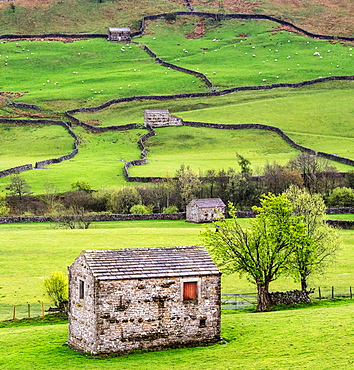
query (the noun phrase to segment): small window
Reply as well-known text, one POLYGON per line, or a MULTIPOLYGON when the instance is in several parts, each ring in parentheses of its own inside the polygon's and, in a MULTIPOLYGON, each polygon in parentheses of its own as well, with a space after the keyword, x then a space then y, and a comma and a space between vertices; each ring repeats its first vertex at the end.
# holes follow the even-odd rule
POLYGON ((183 285, 183 300, 196 300, 197 298, 197 282, 185 282, 183 285))
POLYGON ((200 328, 206 327, 206 319, 200 319, 200 322, 199 327, 202 327, 200 328))
POLYGON ((80 280, 79 281, 79 299, 84 299, 85 291, 84 281, 80 280))

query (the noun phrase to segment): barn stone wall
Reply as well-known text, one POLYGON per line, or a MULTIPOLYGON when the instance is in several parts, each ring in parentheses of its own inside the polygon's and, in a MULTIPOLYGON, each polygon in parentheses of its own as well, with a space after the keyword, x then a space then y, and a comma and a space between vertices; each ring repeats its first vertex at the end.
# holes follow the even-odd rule
MULTIPOLYGON (((165 278, 106 281, 96 282, 97 291, 95 297, 89 296, 85 302, 81 302, 76 299, 71 305, 74 310, 70 317, 70 324, 69 345, 75 349, 94 354, 113 353, 122 353, 134 350, 155 349, 172 347, 189 346, 215 342, 220 339, 220 276, 210 276, 198 277, 188 277, 188 281, 198 281, 198 301, 182 301, 182 286, 183 278, 165 278), (95 318, 87 312, 95 312, 95 318)), ((77 264, 76 273, 84 277, 89 284, 94 284, 85 274, 83 265, 77 264)), ((71 294, 78 295, 77 278, 70 287, 71 294)))
POLYGON ((96 325, 95 304, 96 300, 94 290, 95 281, 86 264, 83 256, 79 256, 73 265, 69 267, 69 307, 68 311, 69 315, 69 333, 68 344, 83 352, 90 352, 94 351, 95 345, 97 338, 96 325), (84 299, 79 299, 79 282, 80 280, 84 281, 85 291, 85 295, 84 299))
POLYGON ((214 221, 218 218, 219 214, 216 212, 215 208, 218 208, 219 212, 223 214, 225 214, 225 207, 205 207, 201 208, 194 204, 188 204, 186 208, 186 221, 189 222, 193 222, 197 223, 204 222, 210 222, 214 221))

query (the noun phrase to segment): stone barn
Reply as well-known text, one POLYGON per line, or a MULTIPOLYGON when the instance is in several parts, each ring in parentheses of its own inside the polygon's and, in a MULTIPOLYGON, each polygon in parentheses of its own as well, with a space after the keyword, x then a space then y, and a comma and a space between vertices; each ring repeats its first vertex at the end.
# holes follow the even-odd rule
POLYGON ((209 198, 205 199, 195 199, 190 202, 186 207, 186 222, 192 222, 197 223, 210 222, 214 221, 220 216, 219 213, 225 216, 226 210, 226 206, 223 201, 219 198, 209 198))
POLYGON ((168 110, 164 109, 156 110, 149 109, 145 111, 144 118, 144 126, 158 127, 182 125, 182 119, 170 114, 168 110))
POLYGON ((130 32, 130 28, 128 27, 110 27, 108 30, 108 40, 111 41, 128 41, 131 39, 130 32))
POLYGON ((216 342, 220 339, 220 272, 203 246, 186 246, 182 247, 149 248, 110 250, 85 250, 80 254, 69 268, 69 334, 68 343, 70 347, 76 350, 93 354, 123 353, 135 350, 154 349, 197 345, 216 342))

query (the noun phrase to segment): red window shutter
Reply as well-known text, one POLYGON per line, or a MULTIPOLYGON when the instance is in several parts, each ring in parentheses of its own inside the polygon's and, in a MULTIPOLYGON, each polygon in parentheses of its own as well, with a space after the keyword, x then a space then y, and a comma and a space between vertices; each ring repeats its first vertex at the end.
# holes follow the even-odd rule
POLYGON ((186 282, 184 283, 183 294, 183 299, 186 300, 193 300, 197 299, 197 282, 186 282))

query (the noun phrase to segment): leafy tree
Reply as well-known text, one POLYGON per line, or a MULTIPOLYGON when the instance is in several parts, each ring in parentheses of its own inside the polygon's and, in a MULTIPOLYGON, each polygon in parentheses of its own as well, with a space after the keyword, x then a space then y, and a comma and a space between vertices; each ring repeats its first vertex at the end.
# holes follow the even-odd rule
POLYGON ((270 307, 269 284, 276 279, 287 270, 291 256, 299 239, 304 236, 304 227, 299 218, 292 215, 292 207, 290 201, 283 195, 268 194, 262 197, 260 207, 252 207, 258 214, 251 222, 250 229, 243 229, 237 221, 236 210, 233 204, 229 204, 231 220, 221 219, 215 222, 216 231, 208 229, 203 233, 205 244, 210 251, 216 262, 224 271, 229 273, 238 272, 245 275, 252 283, 257 285, 258 299, 257 311, 266 311, 270 307))
POLYGON ((30 191, 31 187, 24 178, 17 174, 15 174, 11 176, 10 183, 7 188, 8 191, 9 189, 9 195, 11 196, 18 197, 21 202, 25 196, 30 195, 33 193, 30 191))
POLYGON ((309 276, 315 272, 321 272, 327 264, 332 261, 338 249, 338 236, 335 230, 326 223, 326 207, 322 197, 318 194, 310 194, 308 190, 299 188, 295 186, 291 186, 284 194, 292 202, 293 214, 297 216, 301 216, 302 220, 305 225, 305 237, 298 240, 294 252, 290 265, 296 279, 300 281, 302 291, 307 291, 308 281, 309 276))
POLYGON ((236 157, 238 161, 238 163, 241 168, 241 173, 245 175, 251 175, 252 171, 251 170, 251 166, 250 168, 251 163, 250 161, 238 153, 236 151, 236 157))
POLYGON ((328 206, 333 207, 354 207, 354 189, 345 187, 340 187, 333 189, 329 196, 328 195, 327 202, 328 206))
POLYGON ((110 211, 115 213, 122 214, 128 214, 132 206, 136 205, 141 203, 141 198, 136 188, 127 186, 119 188, 110 194, 110 197, 107 204, 110 211))
POLYGON ((17 208, 20 213, 21 213, 25 210, 27 197, 34 193, 30 191, 31 187, 26 180, 17 174, 11 176, 10 184, 7 187, 8 192, 8 196, 12 198, 11 201, 13 207, 17 208))
POLYGON ((176 172, 176 177, 178 178, 176 186, 179 191, 181 199, 181 208, 184 209, 187 204, 196 197, 200 190, 201 182, 198 176, 189 166, 185 166, 183 163, 176 172))
POLYGON ((44 278, 44 289, 46 294, 51 300, 58 309, 59 311, 64 312, 66 311, 66 307, 68 299, 68 284, 67 277, 63 273, 59 271, 55 271, 48 277, 44 278))

